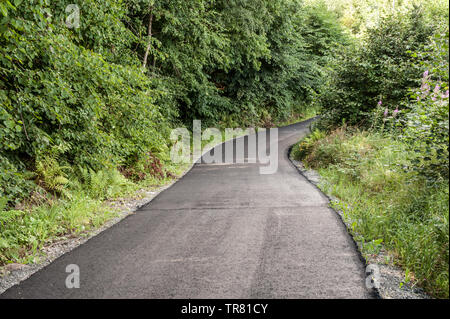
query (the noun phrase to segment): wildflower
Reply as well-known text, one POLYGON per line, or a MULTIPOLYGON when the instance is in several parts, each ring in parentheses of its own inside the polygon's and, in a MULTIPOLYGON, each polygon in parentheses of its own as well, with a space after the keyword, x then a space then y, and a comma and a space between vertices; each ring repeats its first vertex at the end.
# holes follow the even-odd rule
POLYGON ((382 101, 380 100, 378 103, 379 107, 380 106, 382 105, 382 101))
POLYGON ((384 117, 387 117, 388 113, 388 108, 386 108, 384 113, 384 117))
POLYGON ((395 117, 399 111, 397 106, 393 113, 393 117, 395 117))
POLYGON ((433 92, 436 94, 439 93, 440 89, 440 86, 438 85, 436 85, 433 92))
POLYGON ((444 94, 443 93, 441 97, 444 98, 449 98, 449 90, 447 90, 444 94))
POLYGON ((427 69, 423 74, 423 78, 427 78, 429 74, 429 72, 427 69))
POLYGON ((421 90, 426 93, 428 93, 430 88, 428 84, 427 83, 423 83, 421 86, 421 90))

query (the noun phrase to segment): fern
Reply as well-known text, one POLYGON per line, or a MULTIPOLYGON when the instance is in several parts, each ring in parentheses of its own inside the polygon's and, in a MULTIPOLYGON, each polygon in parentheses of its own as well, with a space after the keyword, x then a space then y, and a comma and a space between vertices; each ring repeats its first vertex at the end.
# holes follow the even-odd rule
POLYGON ((97 172, 92 169, 79 167, 78 170, 79 170, 80 188, 90 197, 94 199, 103 199, 115 196, 125 187, 133 184, 129 181, 121 174, 115 169, 106 169, 98 171, 97 172))
POLYGON ((48 191, 62 195, 68 197, 70 197, 67 187, 69 183, 65 170, 70 170, 70 167, 66 166, 60 166, 56 158, 48 156, 46 156, 36 162, 36 171, 38 180, 38 184, 48 191))

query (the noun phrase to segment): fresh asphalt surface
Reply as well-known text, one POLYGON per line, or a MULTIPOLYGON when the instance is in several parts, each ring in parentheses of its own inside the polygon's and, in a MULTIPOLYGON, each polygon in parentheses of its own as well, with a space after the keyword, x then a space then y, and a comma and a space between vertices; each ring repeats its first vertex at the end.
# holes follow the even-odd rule
MULTIPOLYGON (((61 257, 26 280, 3 293, 0 298, 370 298, 371 294, 365 287, 364 266, 353 242, 336 213, 329 208, 327 198, 301 175, 288 159, 288 148, 308 132, 311 120, 278 129, 278 171, 273 174, 259 174, 260 163, 196 164, 190 172, 140 210, 61 257), (70 264, 77 264, 80 270, 80 288, 66 289, 66 266, 70 264)), ((242 137, 247 145, 249 140, 242 137)))

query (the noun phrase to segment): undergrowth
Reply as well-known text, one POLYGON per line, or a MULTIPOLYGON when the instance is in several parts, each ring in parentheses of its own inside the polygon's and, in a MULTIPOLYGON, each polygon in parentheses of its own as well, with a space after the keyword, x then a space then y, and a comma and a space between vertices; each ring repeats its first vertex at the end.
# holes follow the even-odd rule
POLYGON ((170 183, 176 175, 180 174, 188 167, 184 165, 166 164, 166 170, 170 170, 171 174, 157 175, 148 175, 140 180, 134 180, 128 179, 117 170, 112 168, 96 171, 79 167, 75 172, 67 173, 64 169, 58 168, 57 163, 47 159, 45 163, 39 165, 38 171, 39 187, 25 200, 12 209, 7 204, 7 198, 0 198, 0 266, 10 263, 20 263, 24 264, 39 262, 40 257, 44 255, 43 248, 53 242, 68 237, 80 236, 100 227, 106 222, 117 215, 117 211, 104 201, 136 196, 135 192, 140 189, 151 189, 170 183), (50 162, 54 166, 47 166, 50 162))
POLYGON ((341 210, 357 241, 361 242, 364 253, 377 253, 376 246, 383 245, 394 257, 394 262, 403 268, 408 275, 429 293, 435 296, 449 298, 449 181, 444 179, 431 183, 409 168, 414 157, 405 143, 390 136, 377 133, 347 129, 343 127, 327 135, 320 131, 316 131, 293 148, 293 155, 297 160, 302 160, 307 167, 317 169, 323 178, 320 186, 325 192, 338 198, 340 202, 335 206, 341 210))

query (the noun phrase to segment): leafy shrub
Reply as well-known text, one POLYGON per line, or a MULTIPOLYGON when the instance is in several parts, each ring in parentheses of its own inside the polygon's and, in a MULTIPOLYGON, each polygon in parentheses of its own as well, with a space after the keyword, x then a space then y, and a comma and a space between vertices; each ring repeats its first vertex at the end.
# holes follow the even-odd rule
POLYGON ((432 33, 432 27, 423 16, 420 10, 417 8, 407 14, 398 14, 389 16, 381 20, 377 26, 369 29, 361 44, 356 44, 343 48, 337 52, 337 58, 331 62, 331 69, 327 88, 321 98, 324 115, 321 120, 321 128, 336 127, 344 122, 350 125, 371 125, 370 120, 372 112, 377 106, 378 101, 382 101, 384 107, 392 110, 406 104, 409 87, 417 86, 417 71, 412 62, 414 58, 407 52, 413 48, 421 48, 432 33))
POLYGON ((418 54, 421 61, 420 66, 425 70, 423 74, 421 87, 417 90, 413 90, 411 94, 412 101, 409 105, 409 111, 406 118, 403 122, 404 130, 404 138, 411 145, 411 149, 415 151, 415 158, 413 163, 413 167, 432 180, 436 180, 440 178, 449 179, 449 152, 448 150, 449 140, 449 34, 448 30, 443 33, 437 33, 432 40, 427 46, 424 52, 415 53, 416 57, 418 54))
POLYGON ((32 179, 35 175, 33 173, 25 170, 22 163, 11 163, 9 159, 5 157, 0 154, 0 198, 8 199, 8 201, 16 203, 27 196, 35 189, 36 185, 32 179))
MULTIPOLYGON (((41 3, 29 1, 9 11, 5 19, 9 22, 0 34, 1 47, 0 52, 0 135, 3 141, 0 145, 1 173, 1 196, 6 196, 10 202, 16 202, 27 196, 34 186, 25 179, 30 172, 37 171, 45 188, 61 192, 65 183, 63 175, 50 173, 50 169, 56 169, 55 163, 44 164, 40 159, 48 159, 48 154, 57 159, 61 167, 81 165, 99 171, 105 168, 121 165, 132 167, 146 153, 150 151, 158 155, 167 152, 169 123, 162 115, 159 107, 154 104, 152 82, 139 68, 135 56, 122 57, 126 63, 120 64, 109 62, 118 60, 104 51, 111 45, 111 39, 87 38, 92 30, 83 35, 68 29, 58 18, 64 8, 57 4, 41 3), (54 21, 50 13, 56 15, 54 21)), ((95 15, 97 7, 87 8, 83 17, 93 23, 89 27, 95 29, 111 23, 95 15)), ((123 38, 125 34, 118 32, 127 28, 118 20, 119 25, 111 29, 106 28, 101 36, 123 38)), ((115 1, 109 1, 115 20, 126 13, 123 8, 119 10, 115 1)), ((120 40, 115 44, 122 43, 121 54, 125 54, 126 43, 120 40)))

